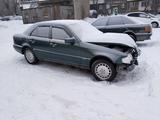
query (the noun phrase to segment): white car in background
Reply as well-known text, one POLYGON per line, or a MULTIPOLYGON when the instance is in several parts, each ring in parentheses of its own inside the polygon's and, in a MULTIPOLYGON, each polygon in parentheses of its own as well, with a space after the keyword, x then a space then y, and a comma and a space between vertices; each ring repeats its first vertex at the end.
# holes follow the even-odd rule
POLYGON ((160 14, 158 14, 156 15, 154 16, 157 17, 160 21, 160 14))
POLYGON ((156 17, 152 15, 148 14, 144 12, 133 12, 125 14, 129 17, 133 17, 140 20, 140 21, 152 24, 153 29, 154 28, 158 28, 160 25, 160 20, 156 17))

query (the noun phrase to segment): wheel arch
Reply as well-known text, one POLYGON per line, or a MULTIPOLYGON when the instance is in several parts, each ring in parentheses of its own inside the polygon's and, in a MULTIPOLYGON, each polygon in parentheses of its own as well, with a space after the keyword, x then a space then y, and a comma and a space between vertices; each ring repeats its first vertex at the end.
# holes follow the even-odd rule
POLYGON ((96 60, 106 60, 110 62, 115 66, 115 63, 109 58, 105 56, 100 55, 98 56, 93 57, 90 61, 90 67, 89 65, 90 69, 92 65, 96 60))
POLYGON ((23 55, 24 53, 24 51, 27 47, 28 48, 32 49, 30 45, 28 44, 23 44, 22 51, 21 51, 23 55))

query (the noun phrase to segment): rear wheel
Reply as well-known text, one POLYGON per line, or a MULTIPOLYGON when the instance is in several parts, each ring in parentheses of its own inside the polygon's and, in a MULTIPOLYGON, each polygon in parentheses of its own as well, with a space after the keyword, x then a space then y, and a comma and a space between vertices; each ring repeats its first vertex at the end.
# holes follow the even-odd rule
POLYGON ((25 48, 24 53, 24 54, 26 61, 30 64, 35 64, 39 61, 38 60, 31 49, 29 48, 25 48))
POLYGON ((91 69, 92 73, 96 79, 96 80, 101 81, 111 81, 109 82, 113 81, 116 76, 117 72, 113 64, 110 62, 106 60, 97 60, 92 64, 91 69))
POLYGON ((159 26, 157 22, 153 22, 152 25, 153 28, 158 28, 159 26))

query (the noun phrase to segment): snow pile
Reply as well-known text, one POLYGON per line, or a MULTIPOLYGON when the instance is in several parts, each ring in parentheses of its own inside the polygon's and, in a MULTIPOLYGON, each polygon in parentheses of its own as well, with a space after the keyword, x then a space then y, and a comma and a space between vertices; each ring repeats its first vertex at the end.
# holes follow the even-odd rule
POLYGON ((92 77, 89 72, 83 70, 53 63, 41 62, 37 65, 30 65, 25 61, 23 56, 15 51, 12 46, 13 42, 12 38, 13 34, 23 32, 29 25, 23 25, 21 21, 16 21, 12 21, 4 22, 0 21, 0 85, 0 119, 3 120, 70 120, 143 120, 160 120, 160 86, 159 88, 160 80, 160 76, 159 72, 160 64, 160 57, 159 53, 160 49, 160 41, 159 39, 160 29, 154 29, 153 32, 152 40, 137 43, 142 52, 142 54, 139 59, 139 66, 133 71, 129 73, 122 72, 116 77, 117 83, 109 84, 105 82, 96 82, 92 81, 92 77))

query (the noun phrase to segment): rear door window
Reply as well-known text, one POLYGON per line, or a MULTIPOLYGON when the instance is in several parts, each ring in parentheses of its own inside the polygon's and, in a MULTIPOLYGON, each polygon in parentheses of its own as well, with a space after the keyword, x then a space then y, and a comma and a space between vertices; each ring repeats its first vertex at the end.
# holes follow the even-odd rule
POLYGON ((37 27, 31 34, 31 36, 41 37, 45 38, 49 38, 49 31, 50 27, 48 26, 39 26, 41 27, 37 27))
POLYGON ((122 18, 123 17, 110 17, 108 23, 108 25, 123 25, 124 24, 122 18))

